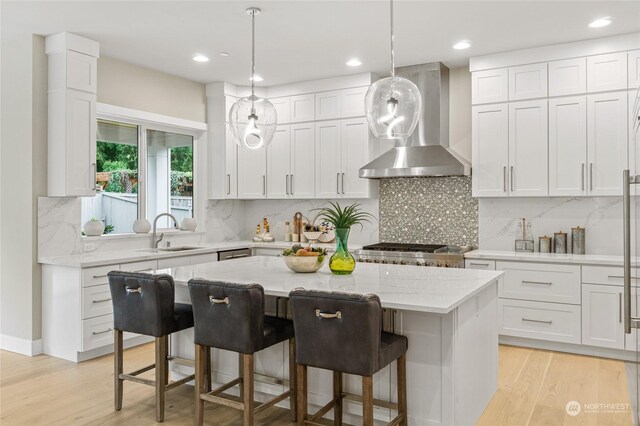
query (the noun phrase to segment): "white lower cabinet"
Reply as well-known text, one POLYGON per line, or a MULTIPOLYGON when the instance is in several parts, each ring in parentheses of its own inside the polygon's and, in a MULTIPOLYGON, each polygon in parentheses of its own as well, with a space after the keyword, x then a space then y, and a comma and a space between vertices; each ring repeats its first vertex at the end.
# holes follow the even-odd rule
POLYGON ((580 344, 581 340, 580 330, 581 326, 580 319, 580 305, 575 305, 506 299, 501 298, 498 302, 499 333, 503 335, 538 339, 559 342, 580 344))
POLYGON ((485 260, 465 259, 465 268, 468 269, 496 270, 496 261, 492 260, 485 260))
POLYGON ((499 297, 534 301, 559 303, 580 304, 580 266, 574 265, 541 264, 521 262, 497 262, 495 269, 505 271, 504 279, 499 283, 499 297))
POLYGON ((587 345, 619 349, 624 349, 625 345, 625 337, 623 321, 623 287, 604 285, 583 284, 582 289, 582 344, 587 345))

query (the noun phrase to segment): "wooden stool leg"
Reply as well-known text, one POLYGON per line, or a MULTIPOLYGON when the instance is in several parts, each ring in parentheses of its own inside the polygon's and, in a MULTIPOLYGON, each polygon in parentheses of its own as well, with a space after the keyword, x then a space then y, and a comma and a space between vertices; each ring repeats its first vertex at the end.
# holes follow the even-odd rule
POLYGON ((362 391, 363 413, 363 426, 373 426, 373 383, 372 376, 362 376, 362 391))
POLYGON ((200 397, 201 393, 205 393, 205 366, 206 362, 203 358, 208 351, 204 346, 196 344, 195 347, 195 386, 196 408, 196 412, 194 424, 197 426, 203 425, 204 409, 204 401, 200 397))
POLYGON ((307 366, 301 365, 296 364, 297 373, 296 375, 297 379, 296 392, 297 418, 297 422, 299 426, 304 426, 307 419, 307 366))
POLYGON ((400 425, 405 426, 408 424, 407 411, 407 396, 406 389, 407 385, 406 368, 406 353, 397 359, 397 390, 398 410, 398 414, 403 416, 400 425))
POLYGON ((291 338, 293 339, 289 339, 289 386, 290 394, 289 398, 290 402, 290 420, 295 423, 297 421, 296 392, 297 378, 295 361, 296 357, 296 353, 295 338, 291 338))
POLYGON ((114 396, 115 410, 118 411, 122 409, 123 393, 123 380, 119 378, 123 371, 123 334, 122 330, 114 330, 114 396))
POLYGON ((238 377, 241 379, 239 383, 239 398, 240 402, 244 402, 244 383, 243 376, 244 378, 243 363, 243 354, 238 353, 238 377))
POLYGON ((170 336, 167 336, 163 337, 165 344, 165 359, 164 357, 165 363, 165 369, 164 382, 165 386, 170 383, 169 382, 169 358, 170 354, 169 349, 169 344, 170 336))
POLYGON ((254 422, 255 409, 254 398, 254 358, 253 354, 242 354, 243 374, 243 401, 244 405, 243 416, 243 426, 253 426, 254 422))
POLYGON ((342 424, 343 398, 342 400, 342 372, 333 371, 333 397, 336 402, 334 409, 334 426, 341 426, 342 424))
POLYGON ((210 347, 205 347, 205 371, 206 375, 205 377, 206 381, 205 385, 206 393, 210 392, 212 389, 212 375, 211 356, 211 352, 210 347))
POLYGON ((164 381, 165 379, 166 361, 166 346, 165 342, 166 336, 162 337, 157 337, 155 340, 155 391, 156 413, 156 420, 161 423, 164 419, 165 391, 164 381))

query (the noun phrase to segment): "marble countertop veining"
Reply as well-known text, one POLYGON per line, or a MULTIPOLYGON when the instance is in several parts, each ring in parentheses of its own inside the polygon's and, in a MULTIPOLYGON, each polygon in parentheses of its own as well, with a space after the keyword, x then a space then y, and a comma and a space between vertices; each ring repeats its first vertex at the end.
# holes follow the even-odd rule
MULTIPOLYGON (((129 250, 101 251, 88 252, 71 255, 44 257, 38 258, 38 263, 52 265, 81 268, 142 261, 204 254, 236 249, 249 248, 283 249, 292 247, 296 243, 280 241, 270 243, 245 241, 232 241, 230 242, 194 244, 187 244, 190 246, 201 247, 197 249, 181 251, 156 251, 151 248, 138 248, 129 250)), ((331 250, 335 250, 335 242, 325 244, 316 245, 331 250)), ((362 247, 358 245, 350 245, 350 250, 355 250, 362 247)), ((308 243, 299 243, 303 245, 308 243)))
MULTIPOLYGON (((509 261, 537 262, 550 263, 578 264, 591 265, 614 266, 623 266, 623 256, 609 255, 585 254, 587 255, 569 254, 541 253, 537 252, 531 253, 526 253, 507 251, 481 250, 482 249, 469 252, 464 255, 466 259, 502 260, 509 261)), ((640 258, 632 258, 632 265, 636 266, 640 265, 640 258)))
POLYGON ((228 262, 212 263, 158 270, 173 276, 177 285, 186 285, 191 278, 201 278, 242 283, 258 283, 263 286, 267 295, 286 297, 292 289, 299 287, 310 289, 366 294, 373 293, 379 295, 383 307, 402 310, 446 314, 496 281, 505 272, 469 269, 441 268, 400 265, 390 265, 358 263, 352 275, 339 276, 331 274, 327 264, 319 272, 307 274, 295 273, 287 268, 281 258, 264 256, 255 256, 228 262))

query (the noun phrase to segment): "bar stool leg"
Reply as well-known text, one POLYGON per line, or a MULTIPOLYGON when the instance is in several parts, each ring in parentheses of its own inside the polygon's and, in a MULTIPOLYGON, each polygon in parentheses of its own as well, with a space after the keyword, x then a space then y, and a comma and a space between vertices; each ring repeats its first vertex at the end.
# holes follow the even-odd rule
POLYGON ((289 339, 289 386, 290 394, 289 398, 290 402, 290 420, 295 423, 297 420, 297 406, 296 402, 297 398, 296 393, 297 378, 295 361, 296 355, 295 338, 291 338, 293 339, 289 339))
POLYGON ((123 331, 115 329, 114 332, 114 394, 115 411, 120 411, 122 407, 123 395, 123 380, 119 378, 123 371, 123 331))
POLYGON ((254 422, 255 407, 254 400, 254 363, 253 354, 242 354, 243 374, 243 401, 244 405, 243 416, 243 426, 253 426, 254 422))
POLYGON ((203 358, 207 352, 207 348, 201 345, 195 344, 195 385, 196 407, 196 412, 194 424, 197 426, 203 425, 204 411, 204 401, 200 397, 201 393, 205 393, 205 366, 206 362, 203 358))
POLYGON ((343 398, 342 400, 342 372, 333 371, 333 397, 336 403, 334 410, 334 426, 341 426, 342 424, 343 398))
POLYGON ((205 386, 206 393, 210 392, 212 389, 212 375, 211 356, 211 352, 210 347, 205 347, 205 374, 206 383, 205 381, 206 388, 205 386))
POLYGON ((372 376, 362 376, 362 391, 363 413, 363 426, 373 426, 373 383, 372 376))
POLYGON ((165 379, 166 361, 166 344, 165 342, 166 336, 155 338, 155 391, 156 413, 156 420, 161 423, 164 419, 165 391, 164 381, 165 379))
POLYGON ((170 336, 166 336, 164 337, 165 345, 165 354, 164 361, 165 365, 164 378, 164 385, 166 386, 169 382, 169 355, 170 357, 169 344, 170 336))
POLYGON ((397 359, 397 392, 398 408, 399 414, 403 416, 399 426, 406 426, 408 423, 407 412, 407 396, 406 389, 407 385, 406 368, 406 353, 397 359))
POLYGON ((297 422, 299 426, 304 426, 307 419, 307 366, 303 365, 296 364, 297 374, 296 397, 297 412, 297 422))
POLYGON ((238 377, 240 378, 239 387, 239 398, 240 402, 244 403, 244 382, 243 377, 244 379, 243 354, 237 354, 239 355, 238 360, 238 377))

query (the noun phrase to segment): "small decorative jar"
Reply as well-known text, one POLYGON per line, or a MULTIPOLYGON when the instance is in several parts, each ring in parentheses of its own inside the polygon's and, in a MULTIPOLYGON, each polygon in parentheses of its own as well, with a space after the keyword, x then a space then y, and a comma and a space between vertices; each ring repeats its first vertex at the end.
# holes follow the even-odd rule
POLYGON ((542 253, 551 253, 552 241, 551 237, 546 236, 543 236, 539 237, 539 252, 542 253))
POLYGON ((146 219, 138 219, 134 221, 132 228, 135 233, 140 234, 148 233, 151 229, 151 225, 149 221, 146 219))
POLYGON ((561 254, 566 254, 567 252, 567 234, 561 231, 561 232, 554 233, 554 253, 561 254))
POLYGON ((86 222, 83 227, 85 235, 90 236, 99 236, 103 234, 105 227, 101 220, 93 218, 86 222))
POLYGON ((585 254, 585 229, 579 226, 572 229, 572 254, 585 254))
POLYGON ((194 231, 197 227, 197 223, 196 219, 186 217, 188 218, 184 218, 181 222, 180 228, 183 230, 188 231, 194 231))

